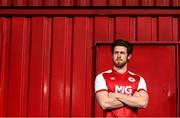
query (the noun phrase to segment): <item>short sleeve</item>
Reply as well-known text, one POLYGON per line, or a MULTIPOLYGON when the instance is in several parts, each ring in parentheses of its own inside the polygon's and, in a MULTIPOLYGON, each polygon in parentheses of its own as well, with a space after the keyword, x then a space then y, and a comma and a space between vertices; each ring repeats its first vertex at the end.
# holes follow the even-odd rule
POLYGON ((95 93, 99 92, 100 91, 106 90, 107 92, 107 88, 105 80, 102 74, 100 74, 96 76, 95 83, 95 93))
POLYGON ((139 82, 137 91, 143 90, 147 91, 147 88, 146 83, 143 77, 140 77, 140 81, 139 82))

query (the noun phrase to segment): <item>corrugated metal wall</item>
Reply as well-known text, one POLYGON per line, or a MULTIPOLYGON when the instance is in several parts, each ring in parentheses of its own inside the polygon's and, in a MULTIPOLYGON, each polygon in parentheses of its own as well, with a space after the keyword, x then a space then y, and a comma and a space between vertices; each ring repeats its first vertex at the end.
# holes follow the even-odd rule
POLYGON ((93 87, 95 72, 95 66, 94 53, 93 49, 96 43, 110 43, 115 39, 120 38, 124 38, 130 41, 137 42, 175 42, 179 43, 180 23, 179 16, 133 16, 87 16, 74 16, 70 17, 60 16, 55 16, 47 17, 43 16, 14 17, 1 17, 0 18, 0 44, 1 46, 0 51, 1 63, 0 67, 1 71, 0 76, 1 76, 0 91, 0 116, 94 116, 94 98, 93 87))
POLYGON ((0 6, 180 6, 180 0, 0 0, 0 6))

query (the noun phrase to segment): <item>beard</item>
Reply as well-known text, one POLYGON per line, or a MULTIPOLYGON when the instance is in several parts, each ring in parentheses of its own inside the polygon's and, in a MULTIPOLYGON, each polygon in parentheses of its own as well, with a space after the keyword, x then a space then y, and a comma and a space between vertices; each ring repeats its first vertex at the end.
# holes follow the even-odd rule
POLYGON ((122 68, 126 65, 128 61, 126 60, 123 61, 122 59, 115 59, 117 60, 113 60, 114 66, 116 66, 118 68, 122 68))

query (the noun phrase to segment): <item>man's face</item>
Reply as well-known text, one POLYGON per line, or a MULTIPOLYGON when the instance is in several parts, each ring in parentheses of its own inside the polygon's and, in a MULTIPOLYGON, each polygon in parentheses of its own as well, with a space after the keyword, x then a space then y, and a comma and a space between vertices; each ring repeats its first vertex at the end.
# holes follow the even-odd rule
POLYGON ((127 50, 127 48, 123 46, 117 46, 114 48, 113 57, 113 61, 114 65, 118 68, 122 68, 123 67, 127 64, 128 60, 129 58, 130 60, 131 55, 128 55, 127 50))

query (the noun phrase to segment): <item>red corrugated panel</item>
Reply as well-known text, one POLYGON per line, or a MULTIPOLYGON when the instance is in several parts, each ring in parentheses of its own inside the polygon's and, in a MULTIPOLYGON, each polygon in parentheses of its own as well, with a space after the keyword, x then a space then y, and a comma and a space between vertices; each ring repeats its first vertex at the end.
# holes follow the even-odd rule
POLYGON ((158 25, 157 21, 158 23, 157 17, 152 17, 152 22, 151 20, 152 24, 152 28, 151 30, 152 34, 152 37, 151 35, 152 39, 150 40, 154 41, 157 41, 157 38, 158 34, 157 36, 158 32, 158 25))
POLYGON ((173 39, 174 41, 178 41, 178 34, 177 36, 178 32, 178 18, 174 17, 172 23, 173 27, 172 25, 173 29, 172 30, 173 39))
POLYGON ((137 20, 137 39, 140 41, 151 41, 152 39, 152 21, 151 17, 138 17, 137 20), (142 33, 143 32, 145 33, 142 33))
POLYGON ((109 6, 123 6, 123 0, 109 0, 109 6))
POLYGON ((180 0, 173 0, 172 5, 175 6, 180 6, 180 0))
POLYGON ((1 7, 2 6, 12 6, 12 3, 11 5, 12 1, 10 0, 0 0, 1 7))
POLYGON ((108 0, 92 0, 93 2, 93 6, 108 6, 108 0))
MULTIPOLYGON (((180 101, 179 100, 180 99, 180 87, 179 86, 180 86, 180 79, 177 79, 177 83, 176 84, 178 87, 177 87, 177 92, 179 93, 177 94, 177 99, 178 101, 177 101, 177 116, 180 117, 180 101)), ((177 45, 177 51, 176 54, 177 54, 177 65, 180 65, 180 54, 179 53, 180 53, 180 45, 177 45), (179 55, 179 56, 178 56, 179 55)), ((180 78, 180 66, 177 66, 177 71, 178 73, 177 73, 177 78, 180 78)))
POLYGON ((173 24, 173 20, 172 17, 170 17, 166 16, 168 17, 161 16, 163 17, 159 17, 158 26, 159 27, 158 32, 159 32, 158 37, 159 39, 157 40, 162 41, 172 41, 173 39, 173 34, 172 33, 173 29, 173 25, 171 24, 173 24))
POLYGON ((1 28, 0 28, 2 32, 1 33, 1 44, 2 42, 1 49, 1 64, 0 71, 1 69, 0 76, 0 104, 1 102, 0 107, 0 116, 6 116, 7 106, 7 102, 8 102, 7 98, 8 92, 8 84, 9 72, 8 74, 9 66, 9 53, 10 49, 9 51, 10 43, 10 26, 11 22, 10 24, 10 19, 5 18, 1 17, 1 28))
POLYGON ((130 20, 129 22, 130 18, 128 17, 116 17, 116 39, 121 38, 129 40, 130 38, 130 31, 129 33, 130 29, 129 30, 130 26, 129 27, 130 23, 130 20))
POLYGON ((28 35, 29 29, 29 24, 28 19, 22 18, 18 18, 14 17, 13 19, 12 17, 11 43, 10 52, 11 56, 10 60, 10 64, 9 77, 12 79, 9 79, 9 85, 8 91, 9 89, 8 96, 8 116, 24 116, 26 115, 27 101, 27 95, 28 75, 28 67, 29 61, 28 63, 29 55, 29 33, 28 35))
POLYGON ((89 104, 88 102, 90 99, 92 94, 89 94, 89 95, 85 92, 89 91, 89 93, 92 93, 92 89, 89 90, 88 88, 92 87, 92 81, 91 83, 88 83, 87 79, 91 79, 91 78, 87 76, 89 72, 88 70, 92 68, 92 62, 91 63, 87 63, 87 62, 90 58, 89 54, 87 54, 88 50, 92 45, 92 38, 86 36, 92 36, 92 31, 88 29, 92 26, 92 25, 91 19, 84 17, 77 17, 75 18, 74 19, 74 29, 73 48, 72 52, 73 52, 72 77, 72 84, 71 109, 71 116, 88 116, 88 114, 85 114, 87 110, 87 106, 85 105, 89 104), (90 64, 91 66, 88 66, 89 68, 86 66, 90 64), (88 43, 90 43, 91 41, 91 44, 88 43), (90 84, 91 84, 91 85, 87 85, 90 84))
POLYGON ((50 116, 70 116, 70 109, 71 103, 70 105, 71 87, 71 70, 72 60, 71 62, 72 54, 72 29, 72 18, 62 17, 54 17, 53 20, 53 30, 52 57, 52 71, 51 88, 50 107, 50 116))
POLYGON ((91 5, 91 1, 89 0, 78 0, 76 4, 76 6, 91 6, 90 3, 91 5))
POLYGON ((63 6, 74 6, 74 0, 62 0, 64 1, 60 1, 60 5, 63 6))
POLYGON ((131 17, 130 20, 130 27, 129 25, 130 29, 130 32, 129 30, 130 34, 130 36, 129 34, 130 38, 130 42, 131 41, 139 40, 137 38, 137 18, 135 17, 131 17))
POLYGON ((50 59, 51 39, 51 19, 50 19, 43 17, 36 17, 32 18, 32 31, 31 38, 32 36, 31 43, 30 62, 30 72, 29 89, 29 93, 28 116, 48 116, 49 102, 49 91, 50 71, 50 59))
POLYGON ((44 6, 59 6, 59 0, 45 0, 44 2, 44 6))
POLYGON ((29 6, 43 6, 43 0, 30 0, 29 2, 29 6))
POLYGON ((140 0, 139 1, 135 0, 126 0, 125 2, 127 3, 124 5, 129 6, 139 6, 140 2, 140 0))
POLYGON ((12 2, 13 6, 27 6, 28 4, 28 0, 13 0, 12 2))
POLYGON ((0 0, 0 6, 141 6, 139 7, 144 6, 180 6, 180 1, 178 0, 0 0))
POLYGON ((95 33, 95 43, 108 43, 112 41, 114 36, 114 20, 113 22, 112 18, 106 17, 95 17, 95 24, 94 28, 95 27, 94 31, 95 33), (102 31, 103 29, 103 33, 102 31))
MULTIPOLYGON (((100 70, 96 70, 96 64, 101 67, 101 61, 95 62, 94 56, 95 56, 94 48, 97 43, 110 43, 117 38, 121 38, 138 43, 147 42, 147 44, 150 42, 156 43, 161 42, 175 42, 179 41, 179 18, 170 16, 127 16, 107 16, 102 16, 55 16, 47 17, 43 16, 15 17, 10 18, 4 17, 0 17, 0 25, 1 47, 0 51, 1 57, 0 94, 0 116, 70 116, 102 116, 102 109, 96 109, 100 106, 95 103, 94 92, 93 88, 95 72, 100 72, 100 70)), ((97 58, 100 54, 96 54, 97 58)), ((105 55, 107 53, 101 53, 105 55)), ((151 110, 155 113, 152 108, 151 110)))
POLYGON ((168 0, 156 0, 156 6, 169 6, 170 5, 170 1, 168 0))
POLYGON ((154 6, 154 0, 142 0, 142 6, 154 6))

